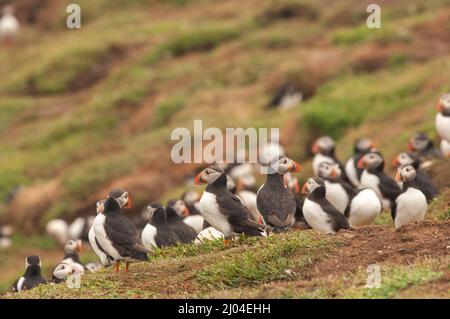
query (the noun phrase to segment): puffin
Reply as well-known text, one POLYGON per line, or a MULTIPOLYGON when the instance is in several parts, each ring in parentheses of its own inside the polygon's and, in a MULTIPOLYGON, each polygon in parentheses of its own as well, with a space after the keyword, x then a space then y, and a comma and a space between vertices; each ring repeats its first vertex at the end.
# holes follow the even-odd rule
POLYGON ((267 224, 273 228, 274 232, 280 232, 285 230, 295 224, 295 215, 297 204, 294 196, 289 189, 287 189, 284 183, 283 175, 288 172, 293 173, 298 173, 301 169, 300 165, 288 157, 280 156, 272 159, 270 166, 267 169, 267 176, 266 181, 260 188, 257 193, 257 207, 267 224))
POLYGON ((201 232, 202 228, 203 230, 204 218, 200 215, 196 215, 198 214, 191 215, 188 207, 185 202, 181 199, 177 199, 179 200, 171 200, 170 202, 171 206, 182 220, 184 224, 195 230, 196 235, 201 232))
POLYGON ((90 216, 86 217, 77 217, 68 227, 68 238, 71 239, 76 240, 80 239, 84 241, 88 241, 88 234, 94 220, 95 216, 90 216))
POLYGON ((435 119, 435 126, 438 133, 442 139, 449 143, 450 143, 450 92, 441 96, 436 105, 437 112, 435 119))
POLYGON ((250 212, 243 204, 241 200, 227 189, 227 176, 224 171, 217 167, 211 166, 201 171, 196 177, 194 182, 196 185, 207 184, 200 201, 200 211, 206 222, 223 234, 226 246, 232 237, 242 233, 251 236, 266 236, 271 229, 264 224, 260 224, 252 220, 250 212))
POLYGON ((342 172, 342 179, 347 181, 347 177, 346 177, 344 168, 341 162, 336 158, 335 153, 335 141, 329 136, 322 136, 315 141, 312 146, 311 150, 314 155, 313 161, 312 163, 314 175, 318 177, 319 168, 319 164, 323 162, 330 162, 338 164, 342 172))
POLYGON ((361 138, 356 140, 354 146, 354 154, 347 161, 345 165, 345 173, 348 179, 354 187, 358 188, 360 185, 360 178, 363 171, 356 166, 358 162, 361 157, 373 149, 374 149, 374 144, 370 139, 366 138, 361 138))
POLYGON ((190 190, 185 192, 184 192, 181 197, 181 198, 187 207, 189 211, 189 215, 201 215, 199 207, 200 195, 194 190, 190 190))
POLYGON ((326 199, 325 194, 326 192, 324 180, 317 177, 309 178, 302 188, 302 193, 307 194, 304 202, 303 211, 306 220, 311 227, 313 229, 326 234, 333 234, 342 229, 348 229, 350 226, 345 216, 341 213, 326 199))
POLYGON ((301 191, 297 177, 289 172, 286 172, 283 177, 286 188, 289 189, 294 196, 296 203, 295 219, 295 223, 294 227, 300 229, 309 229, 311 228, 306 221, 303 215, 303 208, 304 200, 302 196, 300 196, 301 191))
MULTIPOLYGON (((183 216, 188 216, 187 208, 183 201, 179 200, 172 199, 168 201, 165 209, 167 218, 167 223, 172 230, 177 236, 182 243, 190 243, 194 241, 197 235, 196 229, 192 227, 184 222, 183 216)), ((203 219, 201 224, 203 224, 203 219)))
POLYGON ((64 247, 64 256, 63 261, 68 262, 66 263, 71 263, 75 269, 76 270, 81 273, 84 273, 85 268, 80 259, 80 254, 82 251, 82 244, 81 240, 69 240, 64 247))
POLYGON ((144 229, 142 233, 142 241, 145 247, 149 250, 156 248, 158 248, 176 245, 180 240, 173 230, 169 226, 167 222, 166 210, 161 204, 157 203, 153 203, 145 208, 145 215, 148 222, 144 229))
POLYGON ((12 291, 15 292, 20 292, 24 290, 28 290, 33 288, 41 284, 46 284, 47 280, 42 276, 42 272, 41 267, 42 266, 40 258, 37 256, 34 255, 26 257, 25 262, 25 271, 23 275, 13 284, 12 291))
POLYGON ((303 93, 299 90, 298 86, 292 83, 285 83, 277 89, 277 90, 268 105, 268 107, 275 108, 285 109, 289 109, 297 105, 301 102, 303 98, 303 93))
POLYGON ((346 211, 345 214, 351 227, 357 227, 367 225, 371 225, 382 211, 383 209, 382 203, 375 192, 371 189, 367 188, 359 188, 355 193, 349 205, 349 207, 346 211))
POLYGON ((73 264, 67 261, 61 261, 60 263, 55 266, 52 272, 52 277, 51 282, 56 284, 59 283, 63 282, 67 280, 68 276, 72 275, 76 273, 76 269, 73 266, 73 264))
POLYGON ((361 176, 361 186, 363 187, 372 189, 377 195, 382 202, 384 209, 393 209, 395 205, 395 200, 402 191, 396 182, 384 172, 384 166, 385 164, 384 159, 380 152, 376 151, 371 151, 363 156, 358 162, 358 167, 364 170, 361 176))
MULTIPOLYGON (((419 188, 424 194, 429 202, 438 195, 438 189, 434 185, 432 180, 428 174, 420 168, 420 160, 418 156, 413 153, 403 152, 395 157, 392 162, 392 166, 395 168, 406 165, 412 165, 416 171, 416 183, 419 188)), ((401 182, 400 182, 399 186, 402 187, 401 182)))
POLYGON ((403 182, 403 186, 402 193, 396 198, 396 208, 391 211, 395 229, 397 229, 407 224, 422 221, 424 218, 427 211, 427 201, 425 195, 421 192, 416 183, 416 171, 412 165, 406 165, 398 168, 398 170, 395 179, 403 182))
POLYGON ((51 219, 46 225, 46 233, 57 242, 60 246, 64 246, 68 239, 68 228, 69 226, 66 221, 65 221, 61 219, 51 219))
POLYGON ((12 245, 12 241, 10 237, 12 236, 13 232, 13 227, 9 225, 0 226, 0 249, 7 249, 11 247, 12 245))
MULTIPOLYGON (((114 261, 114 259, 106 253, 104 249, 99 245, 97 238, 96 240, 94 226, 92 225, 89 231, 88 236, 89 242, 91 246, 95 253, 100 259, 101 264, 106 267, 112 265, 114 261)), ((96 211, 97 215, 104 212, 104 204, 106 201, 106 199, 102 199, 96 202, 96 211)))
POLYGON ((418 155, 421 161, 428 160, 436 158, 442 158, 441 154, 434 144, 432 140, 423 132, 415 132, 410 138, 408 144, 408 151, 418 155))
POLYGON ((147 249, 142 245, 140 235, 132 222, 122 214, 121 208, 131 208, 131 199, 127 191, 120 189, 114 189, 109 194, 104 204, 104 208, 102 213, 97 214, 93 224, 94 232, 99 248, 103 249, 106 254, 112 258, 115 264, 115 271, 119 273, 120 262, 125 261, 125 272, 128 273, 130 263, 138 261, 148 261, 147 249))
POLYGON ((5 44, 9 44, 13 43, 16 37, 19 30, 19 23, 14 15, 15 11, 12 6, 7 6, 2 11, 3 15, 0 19, 0 38, 5 44))
POLYGON ((318 176, 324 180, 326 191, 326 199, 339 211, 344 215, 353 196, 353 188, 351 184, 343 181, 341 177, 342 173, 340 169, 338 164, 329 162, 323 162, 319 164, 318 176))

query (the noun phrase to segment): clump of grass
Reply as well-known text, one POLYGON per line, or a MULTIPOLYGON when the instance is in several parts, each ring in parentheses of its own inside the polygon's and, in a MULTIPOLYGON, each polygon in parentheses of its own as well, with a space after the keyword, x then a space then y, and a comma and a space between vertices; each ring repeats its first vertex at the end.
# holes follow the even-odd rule
POLYGON ((284 0, 284 1, 272 3, 269 7, 265 9, 263 13, 259 16, 257 20, 263 25, 275 22, 276 21, 297 18, 301 18, 312 21, 316 20, 319 16, 319 11, 315 6, 310 3, 288 0, 284 0))
POLYGON ((153 118, 152 123, 152 127, 159 128, 167 125, 176 112, 182 109, 185 105, 185 101, 180 97, 176 97, 169 100, 165 101, 158 105, 153 118))
POLYGON ((275 236, 269 237, 265 240, 260 241, 252 248, 237 255, 232 255, 205 268, 196 273, 196 277, 199 282, 215 288, 233 288, 252 285, 260 283, 283 279, 289 279, 295 276, 295 272, 300 272, 320 256, 320 252, 324 251, 329 244, 326 240, 313 239, 310 232, 292 232, 275 236))
POLYGON ((224 42, 237 38, 240 34, 239 28, 225 27, 215 27, 217 28, 212 28, 196 30, 189 33, 183 34, 157 47, 147 58, 147 62, 151 64, 155 63, 164 57, 179 56, 189 53, 199 51, 207 51, 212 49, 224 42))
POLYGON ((394 28, 389 26, 384 26, 379 29, 369 29, 365 24, 358 26, 359 27, 342 29, 335 31, 332 35, 332 42, 337 45, 349 46, 366 42, 373 41, 382 44, 397 42, 407 42, 411 40, 411 36, 403 30, 394 28))

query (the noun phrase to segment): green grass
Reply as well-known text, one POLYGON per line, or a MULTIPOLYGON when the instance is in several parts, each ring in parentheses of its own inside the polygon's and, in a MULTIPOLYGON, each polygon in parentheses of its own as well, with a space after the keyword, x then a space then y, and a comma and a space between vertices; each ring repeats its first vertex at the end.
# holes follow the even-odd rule
POLYGON ((175 97, 163 102, 158 105, 155 112, 152 122, 152 127, 157 128, 163 127, 168 124, 172 117, 185 106, 185 102, 183 98, 179 97, 175 97))
POLYGON ((304 271, 325 249, 329 244, 327 241, 314 239, 306 232, 294 232, 267 238, 263 245, 256 245, 249 250, 236 255, 232 255, 212 264, 199 271, 196 275, 198 281, 202 284, 221 289, 226 288, 233 288, 257 284, 277 280, 288 279, 294 277, 296 273, 304 271))

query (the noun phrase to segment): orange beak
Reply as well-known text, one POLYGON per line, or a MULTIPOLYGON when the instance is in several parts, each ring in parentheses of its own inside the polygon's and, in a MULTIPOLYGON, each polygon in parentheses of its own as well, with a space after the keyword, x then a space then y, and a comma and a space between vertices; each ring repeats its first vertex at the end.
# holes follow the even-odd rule
POLYGON ((183 211, 183 217, 186 217, 190 215, 190 213, 188 208, 187 205, 183 211))
POLYGON ((297 173, 301 171, 301 166, 297 163, 294 161, 292 161, 292 165, 293 164, 290 169, 289 171, 293 173, 297 173))
POLYGON ((398 168, 399 164, 398 156, 392 160, 392 167, 396 168, 397 166, 398 168))
POLYGON ((364 158, 362 158, 358 161, 357 166, 359 169, 363 169, 365 165, 364 158))
POLYGON ((438 112, 442 112, 443 110, 443 106, 441 102, 439 100, 436 105, 436 109, 438 112))
POLYGON ((313 154, 317 154, 319 152, 319 148, 317 142, 315 142, 312 146, 311 150, 313 154))
POLYGON ((330 173, 331 177, 336 178, 337 176, 337 172, 335 168, 332 168, 331 173, 331 175, 330 173))
POLYGON ((203 183, 202 172, 200 173, 195 177, 194 181, 194 185, 202 185, 203 183))
POLYGON ((83 241, 79 240, 77 242, 77 249, 78 253, 81 253, 83 251, 83 247, 82 242, 83 241))
POLYGON ((130 195, 128 193, 128 201, 124 208, 132 208, 132 200, 130 195))
POLYGON ((307 185, 307 183, 305 183, 302 188, 302 194, 308 194, 307 185))
POLYGON ((245 188, 245 184, 240 180, 242 179, 238 179, 236 185, 236 192, 238 192, 243 189, 245 188))
POLYGON ((397 182, 401 182, 401 177, 400 172, 397 172, 395 176, 395 181, 397 182))

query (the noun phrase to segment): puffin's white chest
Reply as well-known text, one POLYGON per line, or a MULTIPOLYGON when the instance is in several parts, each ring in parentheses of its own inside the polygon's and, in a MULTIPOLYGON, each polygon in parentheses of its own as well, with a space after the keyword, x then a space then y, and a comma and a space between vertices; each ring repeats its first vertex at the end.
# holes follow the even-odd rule
POLYGON ((326 198, 332 205, 342 213, 344 213, 349 201, 349 199, 348 195, 342 186, 338 183, 330 183, 329 181, 325 181, 326 193, 326 198))
POLYGON ((223 233, 222 233, 213 227, 207 227, 198 234, 194 242, 195 244, 199 244, 205 241, 212 240, 219 238, 223 238, 224 237, 223 233))
POLYGON ((191 215, 193 216, 188 216, 185 218, 183 220, 184 223, 194 229, 197 234, 201 232, 203 228, 204 220, 204 218, 200 215, 191 215))
POLYGON ((352 157, 348 159, 345 166, 345 172, 350 181, 355 187, 359 187, 360 185, 360 183, 355 165, 354 166, 354 161, 353 157, 352 157))
POLYGON ((375 192, 371 189, 365 189, 358 193, 353 199, 351 203, 349 215, 348 219, 351 226, 359 226, 368 225, 372 224, 378 215, 382 210, 382 205, 378 197, 375 192))
POLYGON ((330 218, 326 212, 324 212, 320 205, 306 198, 303 207, 303 212, 305 219, 310 226, 314 229, 324 233, 336 233, 332 228, 331 222, 330 218))
POLYGON ((364 187, 368 188, 373 190, 381 201, 384 209, 389 209, 391 205, 390 199, 384 198, 379 188, 379 184, 380 182, 379 178, 375 175, 370 173, 365 170, 364 170, 361 176, 361 186, 364 187))
POLYGON ((258 209, 257 208, 257 196, 258 195, 253 192, 245 190, 241 190, 237 195, 242 201, 244 205, 248 208, 251 214, 253 220, 259 223, 262 217, 258 209))
POLYGON ((232 231, 231 226, 228 221, 226 217, 221 213, 216 199, 216 195, 210 192, 204 191, 200 201, 200 210, 202 215, 207 222, 212 226, 221 232, 227 237, 234 235, 232 231))
POLYGON ((399 196, 396 201, 397 203, 396 218, 395 216, 394 224, 396 229, 406 224, 417 222, 423 220, 425 216, 427 209, 427 203, 425 195, 419 190, 411 187, 409 187, 406 191, 399 196))
POLYGON ((105 251, 110 256, 115 260, 119 260, 122 258, 121 257, 117 250, 113 247, 112 243, 108 237, 107 236, 104 227, 104 225, 106 217, 105 215, 101 213, 102 214, 98 214, 94 220, 93 226, 94 228, 94 233, 97 240, 101 246, 105 251))
POLYGON ((319 165, 324 162, 328 162, 335 163, 334 159, 330 157, 317 153, 314 157, 312 162, 313 170, 315 176, 318 176, 319 170, 319 165))
POLYGON ((144 228, 141 236, 144 247, 148 249, 149 250, 153 250, 154 248, 158 248, 157 244, 155 240, 157 234, 157 230, 156 227, 148 223, 147 224, 144 228))
POLYGON ((446 140, 446 141, 450 142, 450 117, 442 115, 443 114, 439 113, 436 115, 435 122, 436 130, 437 130, 441 138, 446 140))
POLYGON ((88 234, 88 238, 91 245, 91 246, 96 254, 100 259, 101 263, 105 266, 109 264, 109 261, 106 254, 102 251, 101 251, 97 245, 95 238, 95 235, 94 226, 91 226, 91 227, 88 234))

